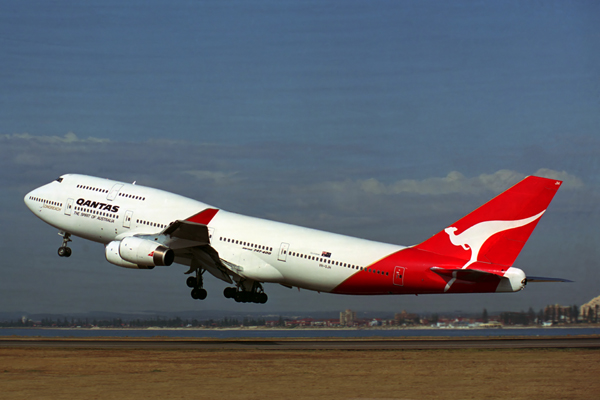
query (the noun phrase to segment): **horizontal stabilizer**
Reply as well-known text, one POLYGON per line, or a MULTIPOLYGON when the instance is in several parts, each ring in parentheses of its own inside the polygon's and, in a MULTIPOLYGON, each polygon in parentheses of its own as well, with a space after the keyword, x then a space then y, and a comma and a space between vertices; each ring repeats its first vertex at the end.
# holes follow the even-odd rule
POLYGON ((529 276, 525 279, 527 279, 527 283, 532 282, 568 282, 570 283, 574 281, 572 281, 567 279, 559 278, 539 277, 531 277, 529 276))
POLYGON ((430 270, 440 275, 464 281, 476 282, 480 282, 488 279, 489 278, 502 278, 502 276, 489 271, 485 271, 473 269, 453 269, 437 267, 431 267, 430 270))

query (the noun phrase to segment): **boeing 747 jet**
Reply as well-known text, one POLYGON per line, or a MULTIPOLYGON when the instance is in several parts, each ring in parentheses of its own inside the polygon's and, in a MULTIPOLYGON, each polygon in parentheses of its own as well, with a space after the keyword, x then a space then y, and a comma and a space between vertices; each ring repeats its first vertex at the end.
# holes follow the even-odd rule
POLYGON ((57 252, 60 257, 69 257, 71 237, 75 236, 103 244, 106 261, 121 267, 139 269, 170 266, 175 263, 187 266, 187 284, 194 300, 207 298, 203 276, 207 272, 231 285, 224 290, 224 296, 239 302, 265 303, 268 299, 263 283, 274 283, 316 291, 350 295, 368 295, 513 292, 522 290, 529 281, 566 281, 561 279, 526 277, 525 272, 512 265, 561 185, 561 181, 532 176, 526 178, 458 221, 446 227, 423 243, 407 247, 361 239, 232 213, 189 198, 157 189, 85 175, 67 174, 28 193, 24 199, 28 208, 44 222, 58 229, 63 241, 57 252))

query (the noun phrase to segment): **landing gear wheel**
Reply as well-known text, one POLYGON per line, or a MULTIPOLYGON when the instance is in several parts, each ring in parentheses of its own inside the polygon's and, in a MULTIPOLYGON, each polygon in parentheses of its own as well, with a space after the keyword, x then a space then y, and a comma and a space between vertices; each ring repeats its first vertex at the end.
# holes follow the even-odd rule
POLYGON ((267 302, 268 298, 267 294, 263 292, 264 293, 258 293, 256 296, 256 302, 261 304, 265 304, 267 302))
POLYGON ((68 247, 60 247, 58 250, 58 255, 61 257, 70 257, 72 253, 71 249, 68 247))
POLYGON ((186 281, 186 285, 191 288, 194 288, 196 286, 197 282, 197 278, 192 276, 189 276, 186 281))
POLYGON ((245 291, 239 291, 235 293, 234 300, 237 302, 247 303, 253 301, 253 293, 245 291))
POLYGON ((70 243, 71 241, 70 237, 71 235, 72 234, 65 232, 62 231, 58 234, 63 237, 63 242, 61 246, 58 250, 58 255, 61 257, 70 257, 72 252, 70 248, 67 246, 69 241, 70 243))
POLYGON ((260 282, 250 281, 248 282, 242 281, 237 283, 237 287, 229 287, 224 289, 223 293, 226 298, 232 298, 239 303, 252 303, 263 304, 267 302, 268 298, 267 294, 264 291, 260 282))
POLYGON ((242 297, 243 297, 242 293, 244 292, 236 292, 233 298, 237 303, 242 302, 242 297))
POLYGON ((194 288, 191 292, 191 297, 197 300, 202 300, 206 299, 207 295, 207 291, 205 289, 201 288, 194 288))
POLYGON ((202 275, 204 271, 196 268, 196 276, 189 276, 186 280, 186 285, 192 289, 191 294, 191 298, 199 300, 204 300, 207 296, 207 291, 203 287, 203 282, 202 275))

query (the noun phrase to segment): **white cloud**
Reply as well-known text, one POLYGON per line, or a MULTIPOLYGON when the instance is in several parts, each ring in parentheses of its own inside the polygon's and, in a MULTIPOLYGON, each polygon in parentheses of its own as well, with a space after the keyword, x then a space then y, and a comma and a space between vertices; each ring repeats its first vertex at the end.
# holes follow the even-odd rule
POLYGON ((37 168, 41 166, 58 165, 69 160, 73 160, 73 156, 86 154, 88 162, 94 158, 91 158, 92 153, 101 153, 107 151, 110 140, 106 139, 91 137, 84 139, 79 138, 74 132, 69 132, 62 136, 56 136, 32 135, 28 133, 24 133, 6 134, 0 135, 0 155, 5 162, 9 162, 13 165, 19 165, 24 167, 37 168))
MULTIPOLYGON (((454 170, 444 177, 434 177, 421 180, 406 179, 387 184, 373 178, 362 180, 350 180, 317 184, 317 188, 334 192, 362 192, 373 195, 392 195, 405 194, 428 195, 443 195, 455 193, 476 194, 487 192, 493 192, 498 193, 515 184, 527 175, 516 171, 506 170, 500 170, 491 174, 483 174, 470 178, 454 170)), ((541 176, 553 179, 564 180, 564 189, 579 189, 584 186, 583 181, 579 178, 564 171, 555 171, 545 168, 537 171, 535 175, 541 176)))
POLYGON ((209 170, 188 170, 183 173, 193 176, 199 180, 211 180, 217 184, 221 184, 230 183, 237 179, 233 178, 237 175, 237 172, 207 171, 209 170))
POLYGON ((546 178, 559 180, 563 181, 562 189, 580 189, 584 187, 584 183, 580 178, 570 174, 565 171, 556 171, 545 168, 541 168, 533 175, 537 175, 546 178))
POLYGON ((38 156, 31 153, 20 153, 14 155, 14 163, 21 165, 28 166, 37 167, 43 165, 42 159, 38 156))
POLYGON ((8 134, 0 135, 0 139, 9 140, 17 140, 30 141, 48 144, 71 144, 94 143, 107 143, 111 140, 101 138, 89 137, 86 139, 80 139, 74 132, 68 132, 63 137, 57 136, 38 136, 27 133, 8 134))

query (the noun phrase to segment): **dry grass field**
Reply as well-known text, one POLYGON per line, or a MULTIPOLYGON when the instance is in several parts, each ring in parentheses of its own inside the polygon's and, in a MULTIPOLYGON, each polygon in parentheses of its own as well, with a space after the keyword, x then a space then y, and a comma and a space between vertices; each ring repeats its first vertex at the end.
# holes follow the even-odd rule
POLYGON ((331 399, 600 399, 600 350, 547 349, 531 350, 299 350, 166 350, 2 348, 0 352, 0 399, 313 399, 318 398, 331 399))

